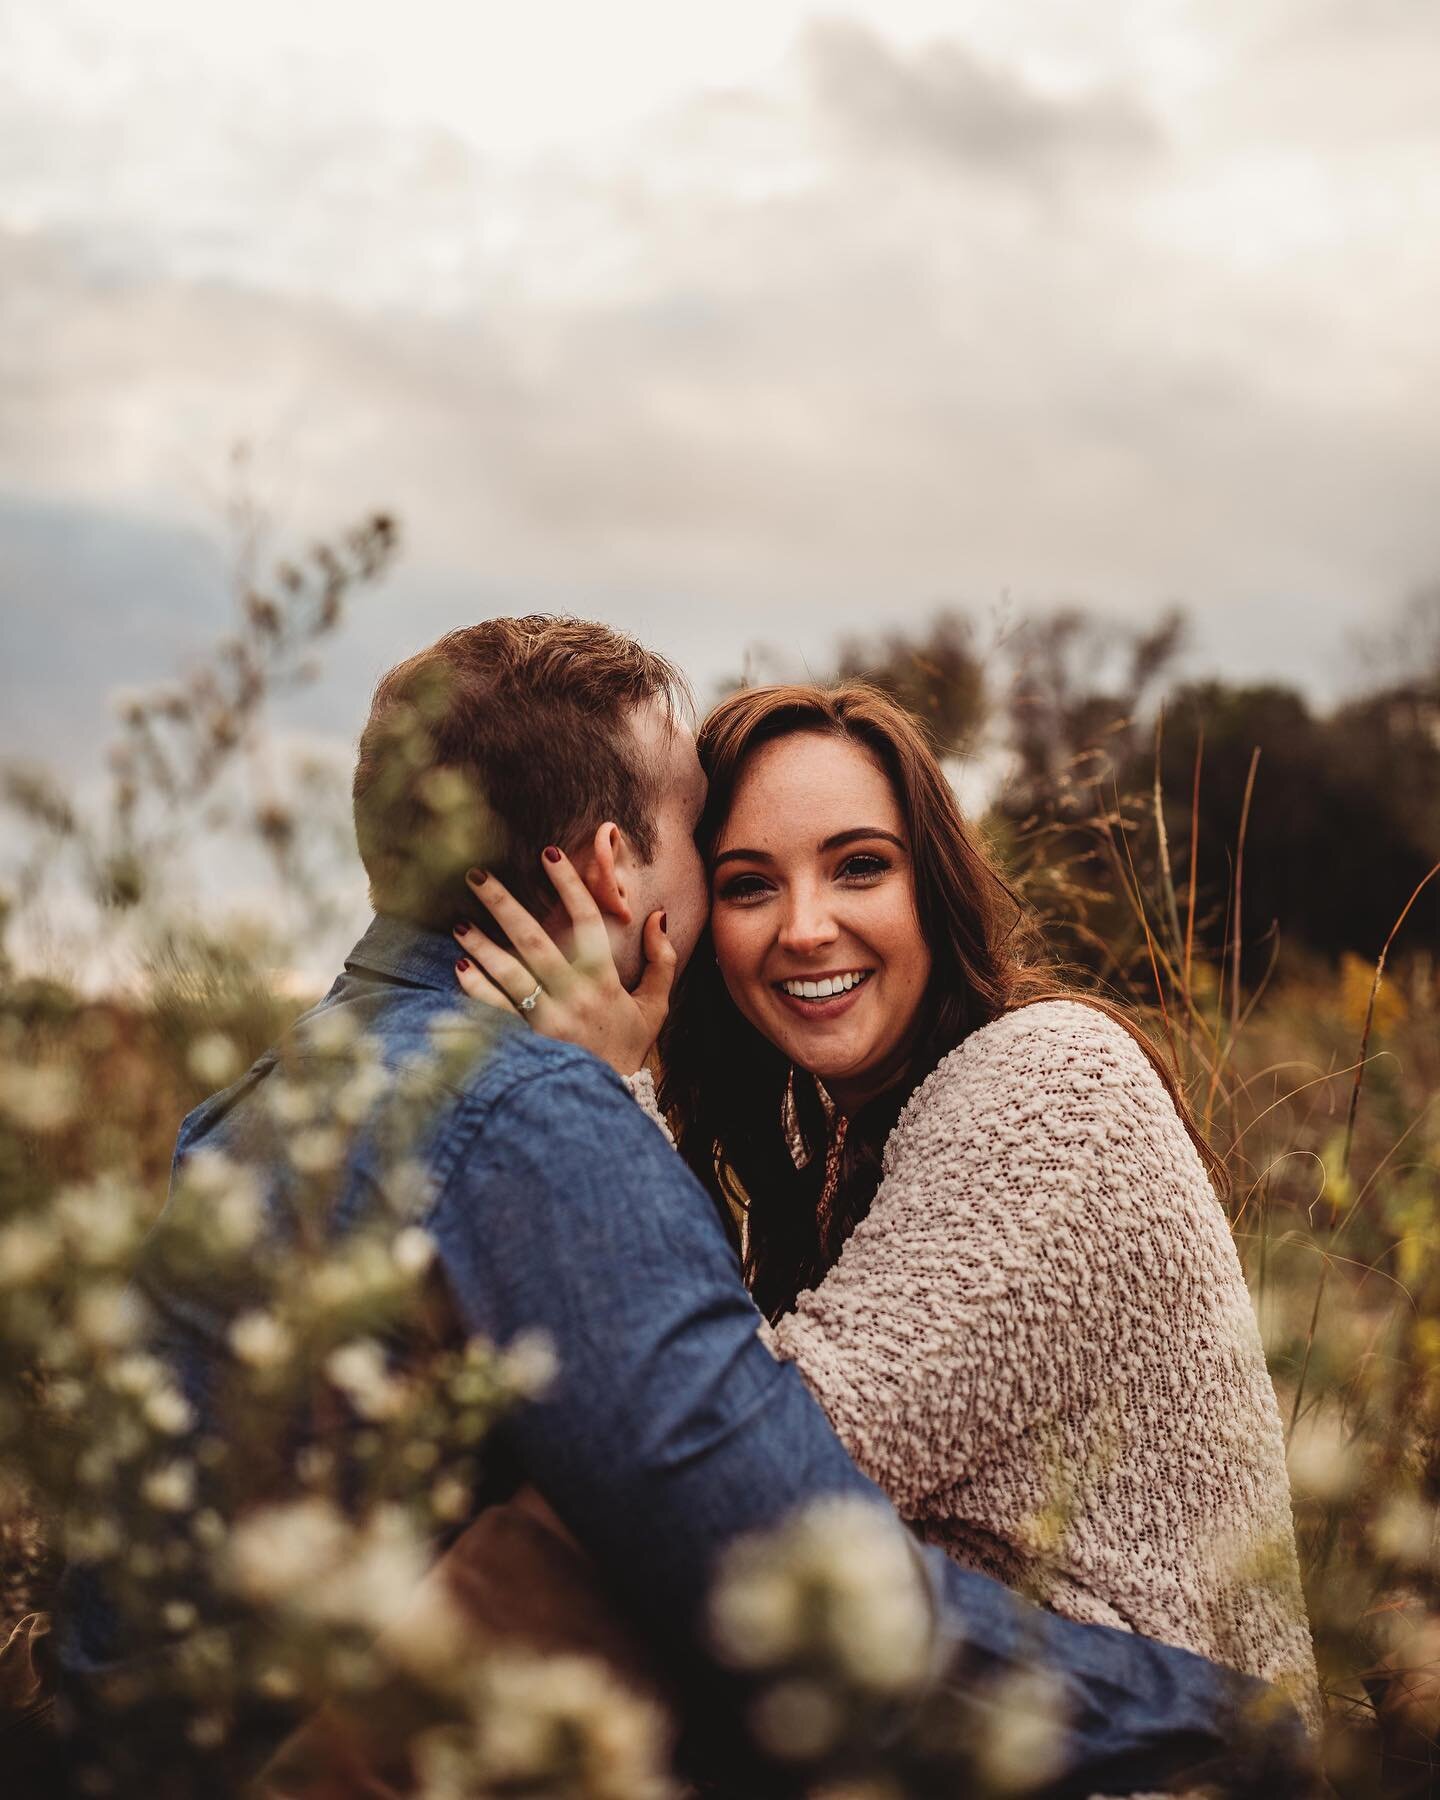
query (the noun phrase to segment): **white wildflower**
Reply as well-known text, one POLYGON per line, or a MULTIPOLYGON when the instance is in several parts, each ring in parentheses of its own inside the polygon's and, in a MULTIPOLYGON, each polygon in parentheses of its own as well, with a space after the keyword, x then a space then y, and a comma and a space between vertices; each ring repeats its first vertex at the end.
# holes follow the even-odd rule
POLYGON ((258 1691, 269 1699, 284 1701, 294 1699, 301 1691, 300 1681, 293 1671, 280 1665, 269 1665, 258 1673, 255 1684, 258 1691))
POLYGON ((253 1246, 260 1234, 264 1219, 264 1205, 258 1179, 249 1171, 244 1171, 242 1176, 217 1199, 211 1216, 213 1233, 217 1247, 228 1252, 242 1252, 253 1246))
POLYGON ((529 1331, 518 1334, 501 1353, 502 1380, 519 1395, 526 1398, 539 1398, 549 1388, 558 1371, 558 1359, 551 1340, 543 1331, 529 1331))
POLYGON ((229 1726, 223 1714, 212 1711, 195 1715, 186 1726, 186 1736, 195 1747, 203 1750, 216 1749, 227 1740, 229 1726))
POLYGON ((134 1352, 119 1358, 108 1366, 105 1372, 106 1383, 114 1392, 139 1398, 151 1394, 167 1382, 169 1375, 166 1365, 153 1355, 141 1352, 134 1352))
POLYGON ((196 1488, 194 1465, 188 1461, 176 1459, 153 1470, 142 1480, 141 1491, 146 1501, 158 1510, 177 1512, 187 1510, 194 1503, 196 1488))
POLYGON ((331 1005, 316 1013, 306 1022, 305 1029, 308 1045, 322 1054, 338 1056, 351 1048, 359 1038, 359 1026, 352 1010, 348 1007, 331 1005))
POLYGON ((145 1226, 142 1198, 114 1179, 102 1178, 96 1182, 64 1188, 55 1198, 53 1213, 63 1230, 69 1250, 82 1262, 93 1267, 112 1265, 127 1259, 145 1226))
POLYGON ((539 1657, 493 1657, 484 1666, 476 1696, 472 1731, 445 1728, 424 1734, 415 1747, 420 1800, 470 1800, 478 1792, 581 1791, 591 1800, 666 1800, 674 1792, 663 1770, 667 1738, 658 1711, 619 1686, 600 1663, 576 1656, 539 1657))
POLYGON ((136 1296, 117 1281, 95 1282, 78 1296, 73 1315, 75 1329, 83 1342, 95 1352, 115 1350, 134 1341, 144 1324, 145 1313, 136 1296))
POLYGON ((358 1068, 338 1089, 332 1104, 336 1117, 345 1125, 356 1126, 364 1121, 389 1087, 389 1079, 383 1067, 367 1063, 358 1068))
POLYGON ((340 1164, 345 1152, 345 1136, 333 1126, 313 1125, 294 1132, 288 1140, 287 1153, 292 1166, 302 1174, 316 1176, 332 1171, 340 1164))
POLYGON ((28 1284, 49 1273, 58 1261, 61 1247, 59 1237, 51 1225, 34 1219, 22 1218, 0 1229, 0 1285, 20 1287, 28 1284))
POLYGON ((28 1068, 15 1063, 0 1067, 0 1111, 7 1112, 21 1129, 43 1134, 56 1131, 69 1122, 74 1115, 80 1098, 78 1085, 71 1071, 54 1065, 28 1068))
POLYGON ((316 1271, 311 1281, 310 1296, 321 1310, 338 1310, 347 1306, 362 1296, 366 1288, 362 1275, 352 1262, 337 1255, 332 1257, 316 1271))
POLYGON ((448 1686, 454 1670, 475 1653, 475 1629, 452 1585, 432 1572, 408 1597, 398 1616, 387 1625, 384 1640, 387 1660, 414 1675, 448 1686))
POLYGON ((929 1595, 909 1540, 888 1515, 867 1502, 837 1499, 820 1502, 773 1534, 743 1539, 728 1552, 712 1601, 712 1626, 720 1652, 737 1667, 770 1668, 802 1652, 821 1655, 837 1673, 864 1690, 881 1695, 899 1694, 923 1678, 929 1657, 931 1622, 929 1595))
POLYGON ((325 1368, 328 1378, 339 1388, 362 1417, 373 1420, 393 1417, 403 1403, 405 1390, 402 1384, 390 1375, 383 1347, 373 1339, 356 1339, 335 1349, 326 1360, 325 1368))
POLYGON ((106 1446, 92 1444, 80 1453, 76 1461, 76 1475, 79 1482, 85 1487, 98 1488, 108 1486, 116 1467, 116 1459, 106 1446))
POLYGON ((306 1124, 314 1118, 320 1099, 318 1092, 309 1085, 280 1072, 266 1084, 266 1101, 273 1118, 283 1127, 297 1127, 306 1124))
POLYGON ((424 1216, 433 1201, 435 1190, 434 1180, 426 1164, 415 1158, 403 1158, 398 1160, 385 1172, 384 1185, 386 1201, 390 1211, 395 1217, 414 1219, 424 1216))
POLYGON ((1295 1492, 1327 1503, 1340 1500, 1353 1491, 1364 1473, 1353 1442, 1338 1418, 1326 1413, 1292 1438, 1287 1458, 1292 1487, 1295 1492))
POLYGON ((242 1313, 233 1321, 228 1334, 231 1348, 240 1360, 255 1368, 271 1368, 284 1361, 293 1347, 293 1334, 272 1312, 260 1308, 242 1313))
POLYGON ((447 1062, 463 1061, 473 1059, 490 1046, 488 1023, 484 1016, 472 1011, 462 1011, 457 1009, 437 1015, 428 1025, 428 1036, 437 1056, 447 1062))
POLYGON ((818 1757, 833 1745, 844 1721, 837 1699, 817 1682, 798 1678, 777 1683, 758 1698, 751 1710, 751 1721, 760 1745, 779 1756, 800 1761, 818 1757))
POLYGON ((987 1710, 987 1731, 978 1748, 977 1759, 987 1793, 1027 1793, 1050 1782, 1063 1767, 1067 1719, 1059 1682, 1041 1669, 1023 1669, 1008 1678, 989 1695, 993 1703, 987 1710))
POLYGON ((401 1230, 392 1243, 391 1253, 397 1268, 407 1275, 417 1276, 423 1274, 433 1262, 436 1252, 436 1244, 430 1234, 418 1226, 411 1225, 401 1230))
POLYGON ((162 1609, 161 1618, 167 1629, 177 1634, 190 1631, 199 1619, 198 1611, 194 1604, 186 1600, 176 1599, 166 1603, 162 1609))
POLYGON ((467 1516, 472 1507, 472 1491, 470 1485, 454 1475, 444 1475, 437 1480, 431 1490, 430 1497, 431 1510, 436 1519, 447 1523, 458 1522, 467 1516))
POLYGON ((402 1292, 404 1285, 395 1266, 388 1244, 377 1236, 354 1237, 335 1249, 311 1278, 310 1297, 320 1310, 344 1310, 358 1303, 402 1292))
POLYGON ((261 1603, 283 1604, 317 1569, 333 1565, 343 1555, 350 1534, 345 1519, 328 1500, 311 1498, 259 1510, 240 1520, 233 1528, 227 1548, 226 1565, 229 1582, 248 1598, 261 1603))
POLYGON ((214 1550, 224 1543, 227 1533, 225 1522, 221 1514, 213 1508, 207 1507, 196 1513, 191 1522, 191 1533, 197 1543, 204 1549, 214 1550))
POLYGON ((319 1486, 329 1479, 334 1467, 334 1455, 320 1444, 301 1447, 296 1457, 296 1473, 299 1480, 307 1486, 319 1486))
POLYGON ((378 1508, 356 1539, 354 1554, 337 1582, 333 1583, 320 1614, 380 1630, 395 1621, 413 1595, 425 1573, 430 1559, 428 1551, 400 1507, 378 1508))
POLYGON ((240 1070, 240 1056, 236 1045, 225 1033, 211 1030, 199 1036, 190 1045, 187 1054, 187 1067, 197 1081, 216 1089, 224 1087, 240 1070))
POLYGON ((203 1149, 189 1153, 179 1177, 179 1191, 194 1207, 217 1249, 238 1254, 254 1245, 265 1217, 262 1190, 256 1171, 215 1150, 203 1149))
POLYGON ((109 1560, 119 1554, 123 1544, 123 1539, 118 1523, 110 1516, 98 1515, 72 1519, 67 1523, 64 1533, 64 1545, 67 1558, 77 1563, 97 1563, 109 1560))
POLYGON ((80 1412, 87 1399, 87 1392, 84 1384, 72 1377, 63 1377, 52 1380, 47 1387, 45 1398, 47 1406, 56 1414, 72 1417, 80 1412))
POLYGON ((241 1521, 232 1532, 225 1565, 229 1583, 251 1600, 329 1625, 354 1625, 377 1631, 397 1618, 424 1573, 430 1557, 400 1508, 380 1507, 359 1527, 352 1526, 331 1503, 317 1496, 261 1510, 241 1521))
POLYGON ((132 1417, 124 1416, 111 1419, 108 1432, 102 1443, 116 1463, 134 1460, 150 1449, 152 1441, 140 1421, 132 1417))
POLYGON ((171 1436, 178 1436, 192 1429, 196 1422, 195 1411, 179 1390, 172 1386, 153 1391, 144 1402, 142 1410, 147 1421, 158 1431, 171 1436))
POLYGON ((1440 1537, 1440 1517, 1435 1509, 1414 1495, 1401 1493, 1388 1498, 1371 1528, 1371 1543, 1383 1558, 1411 1568, 1422 1569, 1432 1564, 1440 1537))

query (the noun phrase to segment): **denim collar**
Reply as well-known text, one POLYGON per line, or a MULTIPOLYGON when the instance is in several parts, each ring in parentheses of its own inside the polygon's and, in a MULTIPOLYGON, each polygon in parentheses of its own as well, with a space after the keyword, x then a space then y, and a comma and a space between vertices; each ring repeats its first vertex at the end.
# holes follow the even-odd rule
POLYGON ((458 994, 454 968, 460 952, 451 934, 430 930, 393 916, 377 915, 346 958, 346 970, 364 969, 419 987, 458 994))

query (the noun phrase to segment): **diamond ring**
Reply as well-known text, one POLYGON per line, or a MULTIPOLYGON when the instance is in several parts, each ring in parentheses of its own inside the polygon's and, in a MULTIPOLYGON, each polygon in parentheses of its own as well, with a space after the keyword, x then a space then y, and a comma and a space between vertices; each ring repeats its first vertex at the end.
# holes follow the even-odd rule
POLYGON ((518 1006, 521 1011, 527 1014, 533 1010, 543 992, 543 984, 537 982, 536 986, 533 992, 518 1002, 518 1006))

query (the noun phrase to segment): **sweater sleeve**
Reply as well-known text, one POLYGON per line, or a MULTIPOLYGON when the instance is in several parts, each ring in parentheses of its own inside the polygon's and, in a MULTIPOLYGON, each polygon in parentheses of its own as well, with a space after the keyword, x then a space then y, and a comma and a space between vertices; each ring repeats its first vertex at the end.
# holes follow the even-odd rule
POLYGON ((622 1078, 626 1087, 634 1101, 659 1129, 672 1149, 676 1148, 674 1137, 658 1103, 653 1076, 649 1068, 643 1066, 638 1072, 622 1078))
MULTIPOLYGON (((1144 1210, 1118 1202, 1105 1175, 1112 1144, 1132 1134, 1194 1154, 1159 1078, 1129 1034, 1095 1009, 1057 1001, 1021 1010, 974 1035, 940 1065, 911 1099, 886 1148, 885 1173, 870 1210, 825 1278, 776 1326, 776 1352, 796 1363, 860 1467, 913 1514, 927 1497, 961 1482, 1018 1435, 1039 1430, 1123 1353, 1124 1316, 1136 1287, 1135 1266, 1150 1254, 1135 1227, 1144 1210)), ((1144 1281, 1156 1305, 1162 1284, 1144 1281)))

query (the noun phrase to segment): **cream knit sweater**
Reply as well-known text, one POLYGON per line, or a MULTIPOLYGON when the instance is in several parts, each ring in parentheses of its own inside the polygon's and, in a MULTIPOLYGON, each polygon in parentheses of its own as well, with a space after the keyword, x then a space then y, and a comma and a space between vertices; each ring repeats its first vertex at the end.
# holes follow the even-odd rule
MULTIPOLYGON (((1128 1033, 1095 1007, 1049 1000, 1020 1009, 973 1033, 916 1089, 885 1146, 883 1179, 870 1209, 823 1280, 773 1330, 772 1349, 795 1362, 861 1469, 883 1488, 922 1537, 1062 1615, 1140 1632, 1282 1685, 1314 1726, 1318 1721, 1316 1674, 1299 1581, 1280 1418, 1239 1260, 1203 1165, 1158 1075, 1128 1033)), ((638 1100, 655 1112, 649 1083, 633 1084, 638 1100)))

